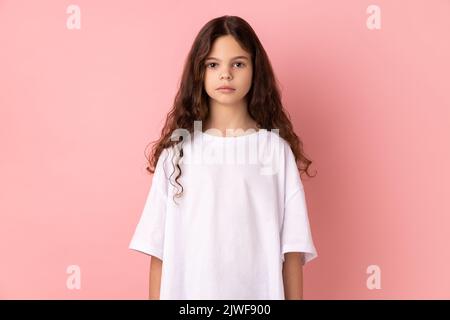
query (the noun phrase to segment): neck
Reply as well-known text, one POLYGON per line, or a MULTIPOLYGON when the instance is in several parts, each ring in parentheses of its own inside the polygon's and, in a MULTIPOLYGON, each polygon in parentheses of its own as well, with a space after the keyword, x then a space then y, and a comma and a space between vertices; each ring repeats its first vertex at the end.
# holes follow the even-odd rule
POLYGON ((222 132, 223 135, 226 135, 226 130, 229 129, 233 130, 240 129, 246 130, 251 128, 255 129, 257 128, 257 124, 250 116, 247 109, 247 104, 244 98, 239 103, 231 105, 226 104, 222 104, 216 101, 210 101, 209 116, 204 122, 203 129, 206 130, 213 128, 218 129, 222 132))

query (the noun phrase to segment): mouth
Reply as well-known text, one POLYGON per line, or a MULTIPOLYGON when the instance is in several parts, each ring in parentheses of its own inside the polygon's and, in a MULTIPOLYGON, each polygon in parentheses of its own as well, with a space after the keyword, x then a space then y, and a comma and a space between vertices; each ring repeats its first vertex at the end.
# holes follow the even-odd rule
POLYGON ((216 89, 219 91, 225 93, 230 93, 235 91, 235 88, 227 86, 222 86, 216 89))

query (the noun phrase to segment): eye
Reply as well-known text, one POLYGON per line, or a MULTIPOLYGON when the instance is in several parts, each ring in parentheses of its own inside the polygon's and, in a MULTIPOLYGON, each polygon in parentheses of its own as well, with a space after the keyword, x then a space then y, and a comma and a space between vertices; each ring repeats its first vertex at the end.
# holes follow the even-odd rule
POLYGON ((240 67, 237 68, 241 68, 245 66, 245 64, 241 62, 236 62, 235 65, 238 64, 242 66, 240 67))
MULTIPOLYGON (((237 65, 237 68, 241 68, 245 67, 245 63, 241 62, 236 62, 232 65, 237 65)), ((216 68, 214 67, 218 64, 216 63, 210 63, 206 64, 206 67, 209 68, 216 68)))

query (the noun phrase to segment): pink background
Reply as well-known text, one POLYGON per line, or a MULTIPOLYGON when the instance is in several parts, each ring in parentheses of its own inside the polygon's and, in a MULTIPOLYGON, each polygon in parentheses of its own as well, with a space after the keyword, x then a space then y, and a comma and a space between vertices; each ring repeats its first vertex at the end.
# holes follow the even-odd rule
POLYGON ((176 91, 185 58, 196 34, 209 19, 226 14, 241 16, 253 26, 269 55, 282 88, 283 100, 313 164, 311 172, 318 171, 316 178, 304 180, 313 235, 320 256, 304 268, 304 299, 450 299, 449 247, 450 201, 450 81, 450 2, 445 0, 424 1, 227 1, 124 1, 120 4, 107 1, 75 1, 81 9, 81 30, 69 30, 66 26, 68 1, 0 1, 0 215, 0 299, 147 299, 149 256, 127 249, 151 183, 151 177, 145 171, 144 149, 147 143, 157 138, 176 91), (368 30, 366 9, 371 3, 381 7, 381 30, 368 30), (71 290, 66 287, 68 265, 78 265, 81 269, 81 290, 71 290), (369 290, 366 284, 370 264, 381 267, 381 289, 369 290))

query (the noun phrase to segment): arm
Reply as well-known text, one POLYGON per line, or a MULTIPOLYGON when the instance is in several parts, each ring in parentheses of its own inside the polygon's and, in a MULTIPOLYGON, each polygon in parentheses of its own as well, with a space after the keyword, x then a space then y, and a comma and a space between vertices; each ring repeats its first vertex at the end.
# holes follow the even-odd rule
POLYGON ((151 256, 150 270, 149 279, 149 300, 159 300, 160 298, 160 287, 161 277, 162 265, 163 261, 158 258, 154 256, 151 256))
POLYGON ((302 254, 304 253, 298 252, 289 252, 285 254, 285 260, 283 264, 283 278, 285 297, 286 300, 303 300, 303 275, 302 254))

